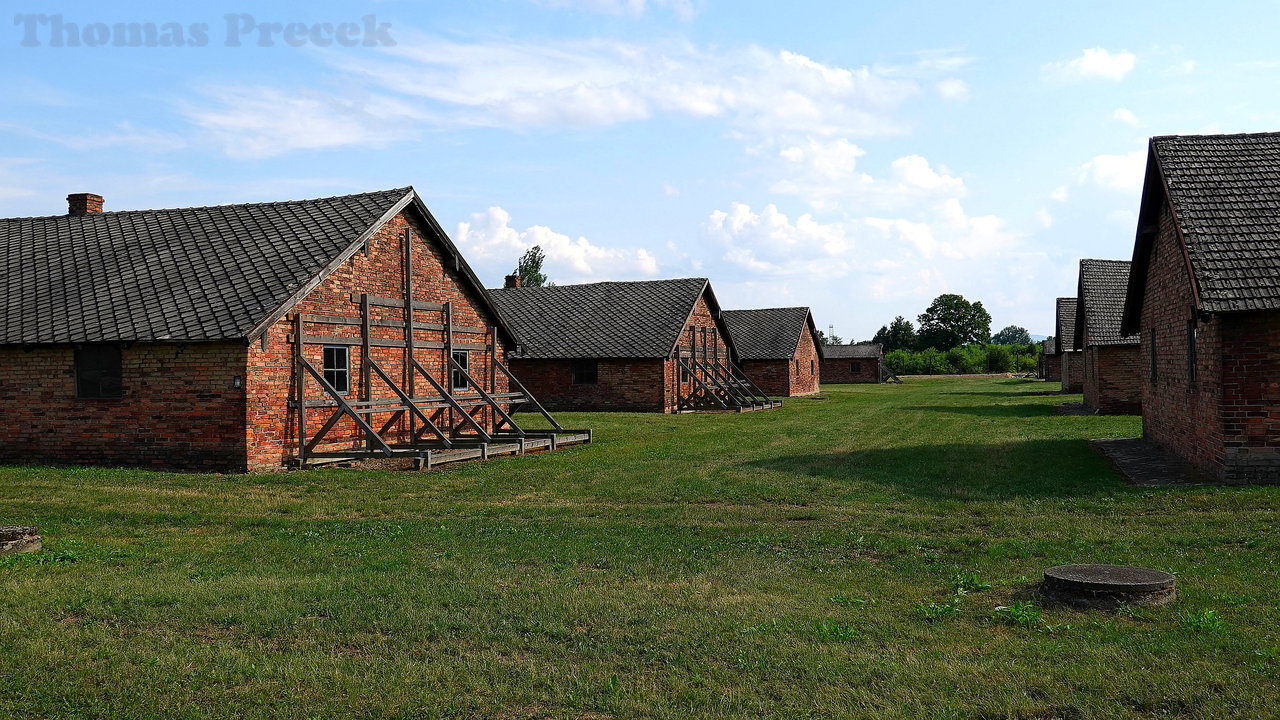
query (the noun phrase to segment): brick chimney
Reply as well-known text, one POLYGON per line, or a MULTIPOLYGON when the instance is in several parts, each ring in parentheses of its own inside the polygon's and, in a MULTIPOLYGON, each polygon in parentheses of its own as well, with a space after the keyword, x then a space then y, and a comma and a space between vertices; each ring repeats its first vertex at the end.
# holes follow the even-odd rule
POLYGON ((103 206, 104 200, 102 196, 90 193, 75 193, 67 196, 68 208, 68 213, 73 216, 80 216, 90 214, 103 212, 103 206))
POLYGON ((518 274, 513 274, 505 276, 504 287, 508 289, 513 288, 520 288, 522 285, 522 277, 518 274))

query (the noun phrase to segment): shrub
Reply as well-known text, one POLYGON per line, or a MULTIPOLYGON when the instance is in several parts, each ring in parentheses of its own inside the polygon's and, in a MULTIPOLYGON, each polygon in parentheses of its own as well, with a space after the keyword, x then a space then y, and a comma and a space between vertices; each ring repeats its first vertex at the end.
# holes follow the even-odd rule
POLYGON ((1013 366, 1013 356, 1008 347, 999 345, 993 345, 988 348, 987 353, 987 368, 988 372, 996 373, 1009 372, 1013 366))
POLYGON ((972 344, 942 351, 932 348, 916 351, 900 349, 889 352, 885 357, 886 367, 895 374, 919 375, 944 374, 977 374, 989 372, 1033 372, 1038 364, 1037 351, 1028 352, 1028 346, 1016 345, 990 345, 972 344))

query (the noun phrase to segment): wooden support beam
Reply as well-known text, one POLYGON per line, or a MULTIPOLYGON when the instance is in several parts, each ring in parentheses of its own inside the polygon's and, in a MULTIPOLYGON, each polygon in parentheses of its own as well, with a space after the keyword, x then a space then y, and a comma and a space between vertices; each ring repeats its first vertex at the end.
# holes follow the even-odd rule
POLYGON ((454 411, 458 412, 467 423, 472 426, 479 436, 487 442, 490 438, 489 433, 472 418, 443 386, 434 378, 414 359, 412 363, 413 368, 424 377, 449 405, 448 409, 451 416, 454 411))
MULTIPOLYGON (((374 445, 387 456, 391 455, 391 449, 365 420, 347 402, 342 396, 309 361, 300 356, 299 360, 303 368, 319 383, 321 387, 335 402, 341 411, 352 419, 362 431, 364 431, 374 445)), ((317 434, 317 438, 323 437, 317 434)))
MULTIPOLYGON (((371 295, 369 299, 370 304, 375 306, 401 308, 405 307, 406 299, 391 298, 371 295)), ((417 301, 413 301, 412 305, 414 309, 431 311, 438 311, 444 308, 441 303, 417 301)), ((351 302, 356 303, 360 302, 359 293, 351 293, 351 302)))

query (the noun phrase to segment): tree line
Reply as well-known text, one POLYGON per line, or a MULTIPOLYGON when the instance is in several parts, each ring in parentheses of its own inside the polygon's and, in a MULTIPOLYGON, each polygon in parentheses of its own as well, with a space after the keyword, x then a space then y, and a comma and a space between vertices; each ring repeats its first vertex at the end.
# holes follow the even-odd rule
POLYGON ((958 374, 1016 372, 1030 372, 1036 369, 1040 348, 1032 340, 1028 331, 1020 326, 1010 325, 992 335, 990 331, 991 317, 980 301, 971 302, 957 294, 942 294, 933 300, 926 310, 917 317, 918 326, 901 316, 880 328, 870 342, 884 346, 886 366, 896 374, 958 374))

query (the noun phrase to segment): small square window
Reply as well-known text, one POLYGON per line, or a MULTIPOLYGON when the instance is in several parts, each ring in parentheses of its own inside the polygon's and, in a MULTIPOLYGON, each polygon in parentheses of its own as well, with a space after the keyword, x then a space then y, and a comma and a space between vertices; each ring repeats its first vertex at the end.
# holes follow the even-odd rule
POLYGON ((340 394, 345 394, 349 392, 349 347, 342 345, 337 346, 324 346, 322 358, 322 373, 325 380, 340 394))
POLYGON ((123 396, 122 375, 122 351, 117 345, 93 345, 76 349, 74 358, 76 377, 76 397, 90 399, 98 398, 119 398, 123 396))
POLYGON ((453 351, 452 356, 454 364, 451 374, 451 386, 454 391, 464 391, 470 389, 471 386, 467 378, 467 372, 463 371, 469 371, 469 351, 453 351))
POLYGON ((572 384, 577 385, 594 385, 598 383, 598 361, 594 359, 580 359, 572 361, 572 384))
POLYGON ((862 365, 860 361, 854 361, 850 363, 850 373, 861 373, 862 369, 862 365))

